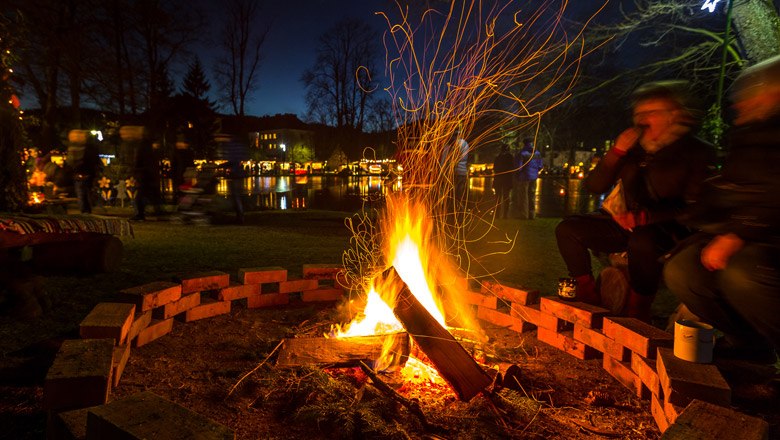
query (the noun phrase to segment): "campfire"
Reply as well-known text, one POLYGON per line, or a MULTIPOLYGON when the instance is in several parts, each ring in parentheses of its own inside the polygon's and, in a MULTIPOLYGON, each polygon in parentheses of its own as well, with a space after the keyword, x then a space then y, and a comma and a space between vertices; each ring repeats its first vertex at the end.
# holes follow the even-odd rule
POLYGON ((332 362, 332 350, 338 350, 342 356, 347 354, 347 359, 336 364, 348 365, 352 362, 365 361, 376 370, 394 369, 406 381, 436 385, 448 384, 461 400, 469 400, 491 383, 491 379, 447 329, 448 323, 458 321, 474 334, 482 334, 474 319, 463 319, 469 316, 466 310, 457 307, 456 295, 447 295, 449 307, 445 308, 443 292, 453 279, 462 278, 435 245, 432 239, 434 235, 433 224, 423 204, 414 202, 402 197, 390 198, 383 220, 386 231, 382 245, 388 268, 377 272, 368 280, 365 307, 354 320, 343 326, 336 325, 326 337, 336 341, 308 341, 304 344, 291 341, 280 356, 280 364, 298 364, 301 349, 309 353, 314 345, 327 346, 331 352, 319 359, 310 359, 313 363, 332 362))

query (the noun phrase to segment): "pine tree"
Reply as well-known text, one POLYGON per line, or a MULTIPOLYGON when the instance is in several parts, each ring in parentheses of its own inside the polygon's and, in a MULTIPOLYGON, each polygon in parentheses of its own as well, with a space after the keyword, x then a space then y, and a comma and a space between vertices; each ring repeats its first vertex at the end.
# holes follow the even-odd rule
POLYGON ((195 57, 193 61, 189 66, 189 69, 183 82, 182 93, 189 95, 200 100, 206 100, 206 96, 210 89, 211 85, 207 79, 199 58, 195 57))
POLYGON ((0 17, 0 211, 20 211, 27 203, 27 193, 26 176, 22 161, 22 152, 27 140, 21 120, 22 115, 19 109, 19 101, 12 86, 11 81, 13 71, 12 66, 15 59, 11 37, 11 24, 0 17))

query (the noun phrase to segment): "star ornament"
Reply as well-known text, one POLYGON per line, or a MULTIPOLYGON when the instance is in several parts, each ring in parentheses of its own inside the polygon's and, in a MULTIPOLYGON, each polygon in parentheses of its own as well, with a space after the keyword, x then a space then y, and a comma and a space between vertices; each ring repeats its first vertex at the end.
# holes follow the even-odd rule
POLYGON ((720 0, 705 0, 705 1, 701 8, 702 10, 707 9, 710 13, 714 12, 715 9, 717 4, 720 0))
POLYGON ((101 188, 106 188, 110 187, 110 183, 111 183, 110 179, 109 179, 104 176, 98 181, 100 189, 101 188))

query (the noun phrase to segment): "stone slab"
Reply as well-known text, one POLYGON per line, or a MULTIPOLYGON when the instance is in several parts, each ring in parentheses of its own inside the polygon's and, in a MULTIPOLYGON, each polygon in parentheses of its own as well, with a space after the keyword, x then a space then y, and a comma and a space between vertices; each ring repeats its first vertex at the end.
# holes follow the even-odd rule
POLYGON ((679 416, 675 422, 664 432, 661 438, 665 440, 730 440, 734 439, 747 440, 767 440, 769 435, 769 426, 767 422, 759 418, 746 415, 727 408, 698 400, 693 400, 679 416))
POLYGON ((44 394, 43 405, 46 410, 57 411, 74 409, 103 404, 107 401, 111 388, 112 360, 115 341, 111 338, 103 339, 87 339, 65 340, 56 355, 52 364, 47 373, 44 384, 44 394))
POLYGON ((687 406, 692 400, 697 399, 718 405, 729 405, 731 400, 731 389, 715 365, 709 364, 699 364, 683 360, 675 357, 671 348, 657 348, 656 368, 666 402, 676 405, 687 406))
POLYGON ((187 440, 191 439, 208 440, 235 440, 235 433, 227 427, 190 410, 178 404, 147 391, 135 394, 89 410, 87 418, 87 440, 109 439, 136 440, 146 439, 165 440, 187 440))

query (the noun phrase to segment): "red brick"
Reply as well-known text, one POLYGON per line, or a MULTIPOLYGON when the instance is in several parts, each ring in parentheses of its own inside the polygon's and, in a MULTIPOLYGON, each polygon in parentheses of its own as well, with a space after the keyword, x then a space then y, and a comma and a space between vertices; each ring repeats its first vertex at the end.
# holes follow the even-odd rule
POLYGON ((680 414, 684 411, 685 408, 677 405, 672 404, 665 400, 662 404, 663 410, 667 420, 671 423, 675 423, 680 414))
POLYGON ((539 304, 528 305, 516 304, 511 304, 510 315, 532 324, 538 326, 541 320, 541 316, 540 308, 539 304))
POLYGON ((177 283, 161 281, 154 282, 131 288, 120 291, 122 299, 137 305, 137 311, 142 312, 158 307, 177 300, 181 297, 182 291, 181 285, 177 283))
POLYGON ((114 345, 114 340, 110 338, 104 339, 87 339, 65 340, 56 355, 52 364, 47 373, 44 384, 43 404, 45 409, 53 411, 68 410, 107 403, 111 388, 112 361, 114 345))
POLYGON ((270 307, 289 304, 289 294, 275 293, 271 293, 269 294, 263 294, 253 295, 247 298, 247 307, 251 309, 258 308, 270 307))
POLYGON ((133 320, 136 306, 134 304, 122 303, 98 303, 80 324, 80 336, 85 339, 91 339, 114 338, 116 345, 124 345, 133 320))
POLYGON ((769 424, 764 420, 735 411, 731 409, 698 400, 694 400, 687 406, 674 423, 665 432, 663 438, 668 440, 715 439, 764 440, 769 437, 769 424))
POLYGON ((621 362, 609 356, 604 356, 603 361, 603 368, 613 377, 640 398, 644 398, 649 397, 650 394, 645 392, 646 391, 638 375, 633 372, 630 367, 630 363, 621 362))
POLYGON ((565 321, 550 314, 540 312, 539 317, 539 321, 537 324, 538 327, 541 327, 555 332, 559 332, 573 329, 572 324, 565 321))
POLYGON ((506 283, 501 283, 490 281, 483 281, 481 291, 484 294, 492 294, 499 298, 510 302, 516 304, 528 305, 537 303, 539 299, 539 292, 536 290, 530 290, 514 284, 506 283))
POLYGON ((303 264, 302 274, 304 279, 331 280, 335 280, 338 274, 345 271, 343 265, 339 264, 303 264))
POLYGON ((518 318, 513 317, 508 314, 485 307, 477 306, 477 318, 491 323, 504 328, 508 328, 516 332, 521 333, 526 331, 533 330, 535 326, 518 318))
POLYGON ((153 320, 149 326, 140 332, 134 342, 134 347, 140 347, 157 339, 171 332, 173 327, 173 318, 162 320, 153 320))
POLYGON ((673 343, 673 335, 670 334, 651 325, 634 318, 612 317, 604 318, 603 329, 604 334, 630 350, 646 358, 654 358, 658 347, 671 347, 673 343))
POLYGON ((626 361, 630 360, 630 353, 621 346, 605 336, 599 329, 593 329, 587 328, 579 324, 574 324, 573 335, 574 339, 583 343, 608 356, 621 361, 626 361))
POLYGON ((220 289, 217 295, 217 299, 221 301, 231 301, 243 298, 260 293, 260 284, 231 284, 230 286, 220 289))
POLYGON ((566 301, 555 298, 541 297, 540 308, 543 313, 547 313, 569 322, 577 324, 578 323, 588 328, 601 328, 603 319, 609 312, 607 309, 580 302, 566 301))
POLYGON ((660 402, 658 397, 654 395, 651 395, 651 413, 658 427, 660 432, 663 433, 667 430, 670 425, 670 423, 667 419, 664 412, 662 403, 660 402))
POLYGON ((656 368, 662 388, 664 392, 665 401, 674 405, 687 406, 694 398, 718 405, 729 405, 731 400, 731 389, 715 365, 693 363, 675 357, 671 348, 658 348, 656 363, 656 368))
POLYGON ((87 439, 123 439, 127 440, 144 439, 175 440, 180 439, 221 440, 235 440, 235 433, 228 428, 180 405, 147 391, 128 396, 89 410, 87 417, 87 439))
POLYGON ((637 375, 646 388, 647 388, 653 396, 662 396, 660 381, 656 370, 654 361, 650 361, 646 358, 641 356, 634 352, 631 352, 631 368, 637 375))
POLYGON ((153 314, 154 319, 168 319, 195 307, 199 305, 201 301, 201 293, 193 293, 184 296, 176 301, 165 305, 160 308, 154 309, 153 314))
POLYGON ((256 284, 275 283, 282 282, 287 280, 287 270, 280 267, 261 267, 257 268, 243 268, 238 270, 238 277, 240 283, 247 284, 256 284))
POLYGON ((229 278, 229 274, 218 271, 208 271, 210 272, 205 272, 187 275, 179 279, 182 289, 182 295, 210 290, 214 290, 228 287, 230 282, 229 278))
POLYGON ((136 313, 133 321, 128 332, 127 341, 130 342, 145 328, 151 323, 153 312, 151 309, 141 313, 136 313))
POLYGON ((480 306, 486 308, 492 309, 496 310, 498 301, 497 297, 490 295, 485 295, 481 293, 468 290, 464 290, 459 294, 458 301, 467 304, 480 306))
POLYGON ((185 322, 189 322, 229 313, 231 309, 231 301, 219 301, 208 298, 201 301, 201 304, 186 311, 181 315, 178 316, 185 322))
POLYGON ((124 345, 115 347, 113 351, 112 362, 112 383, 113 387, 118 386, 122 373, 130 356, 130 347, 129 343, 124 345))
POLYGON ((301 292, 303 291, 317 289, 319 286, 318 280, 314 279, 309 280, 305 279, 300 279, 298 280, 290 280, 279 283, 279 293, 288 293, 301 292))
POLYGON ((559 333, 538 326, 537 331, 537 339, 563 351, 579 359, 587 360, 599 357, 599 352, 574 339, 571 331, 559 333))
POLYGON ((305 291, 302 294, 302 302, 330 302, 342 300, 344 296, 344 289, 329 287, 320 287, 316 289, 305 291))

